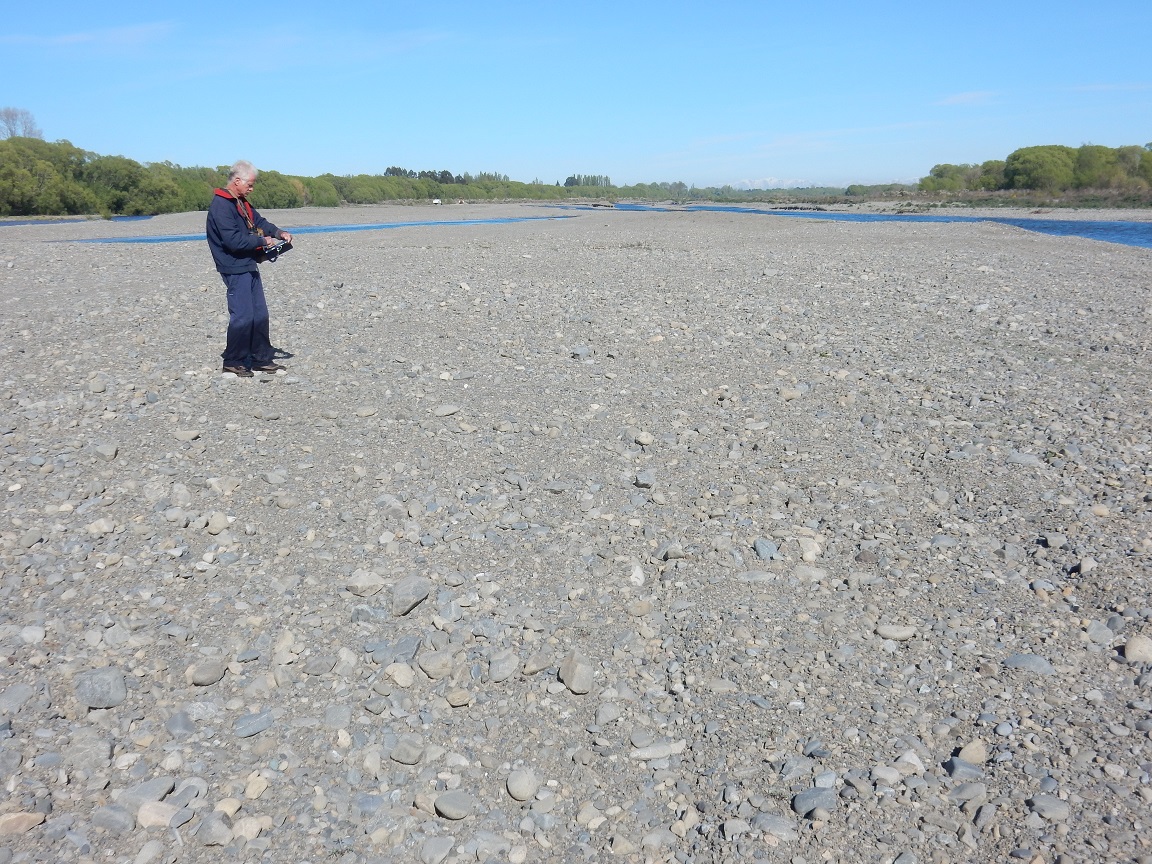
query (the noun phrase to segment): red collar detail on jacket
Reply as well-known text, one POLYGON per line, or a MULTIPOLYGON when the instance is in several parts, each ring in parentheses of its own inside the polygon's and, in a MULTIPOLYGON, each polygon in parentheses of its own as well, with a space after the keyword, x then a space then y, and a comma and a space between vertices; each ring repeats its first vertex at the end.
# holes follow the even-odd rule
POLYGON ((213 191, 215 195, 235 202, 238 210, 243 206, 247 210, 249 219, 253 219, 253 214, 251 204, 245 199, 237 198, 224 189, 217 188, 213 191))

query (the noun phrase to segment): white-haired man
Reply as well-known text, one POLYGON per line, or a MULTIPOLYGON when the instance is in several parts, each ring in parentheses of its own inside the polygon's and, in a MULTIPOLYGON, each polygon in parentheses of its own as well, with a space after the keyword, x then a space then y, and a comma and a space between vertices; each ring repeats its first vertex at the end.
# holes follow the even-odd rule
POLYGON ((275 351, 269 337, 269 316, 258 265, 266 249, 277 245, 278 241, 291 242, 291 234, 278 228, 263 217, 249 204, 246 197, 254 186, 258 172, 250 162, 239 161, 231 167, 226 187, 215 190, 206 221, 207 239, 216 268, 226 285, 229 320, 225 349, 223 353, 223 372, 251 378, 254 371, 274 373, 284 368, 273 360, 275 351))

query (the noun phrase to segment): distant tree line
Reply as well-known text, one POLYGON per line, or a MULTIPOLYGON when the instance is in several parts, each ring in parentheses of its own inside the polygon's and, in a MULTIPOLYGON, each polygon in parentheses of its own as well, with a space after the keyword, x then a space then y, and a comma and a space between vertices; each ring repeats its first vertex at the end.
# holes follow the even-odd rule
POLYGON ((1086 144, 1076 148, 1060 145, 1047 145, 1027 147, 1016 150, 1004 160, 993 160, 978 164, 937 164, 919 183, 919 189, 929 192, 989 191, 1002 190, 1028 190, 1054 194, 1077 190, 1147 191, 1152 185, 1152 142, 1143 146, 1133 145, 1111 148, 1102 145, 1086 144))
POLYGON ((442 185, 466 185, 476 182, 488 181, 509 183, 509 176, 496 173, 484 172, 473 175, 466 172, 458 175, 446 170, 436 171, 416 171, 396 166, 391 166, 385 170, 384 176, 411 179, 431 180, 442 185))
POLYGON ((570 175, 564 182, 564 186, 569 188, 576 187, 612 187, 610 178, 606 175, 570 175))

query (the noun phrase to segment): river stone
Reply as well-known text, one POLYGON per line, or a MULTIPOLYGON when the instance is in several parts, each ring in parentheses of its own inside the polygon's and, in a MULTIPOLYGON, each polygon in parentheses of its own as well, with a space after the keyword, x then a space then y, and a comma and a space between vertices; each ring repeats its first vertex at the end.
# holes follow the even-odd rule
POLYGON ((1052 795, 1041 794, 1035 796, 1028 801, 1030 809, 1048 821, 1061 822, 1065 821, 1071 816, 1071 808, 1068 802, 1052 795))
POLYGON ((357 569, 346 582, 345 586, 352 594, 362 597, 370 596, 379 592, 387 583, 383 577, 373 571, 364 569, 357 569))
POLYGON ((27 683, 14 683, 5 689, 0 695, 0 717, 10 717, 17 713, 27 700, 35 694, 36 689, 27 683))
POLYGON ((161 828, 169 826, 180 808, 162 801, 149 801, 142 804, 137 811, 137 823, 144 828, 157 827, 161 828))
POLYGON ((795 820, 782 814, 768 813, 759 813, 752 818, 751 823, 753 828, 765 834, 769 834, 784 842, 794 840, 799 836, 795 820))
POLYGON ((506 786, 511 797, 518 801, 526 801, 532 798, 539 789, 540 783, 534 771, 530 769, 516 769, 509 775, 506 786))
POLYGON ((1003 665, 1012 669, 1021 669, 1043 675, 1055 675, 1055 670, 1048 660, 1038 655, 1023 653, 1018 653, 1010 656, 1003 661, 1003 665))
POLYGON ((393 614, 397 616, 405 616, 430 595, 432 584, 429 579, 417 576, 411 576, 401 580, 393 587, 393 614))
POLYGON ((876 628, 877 635, 884 639, 896 641, 906 641, 912 639, 916 634, 916 628, 910 625, 882 624, 876 628))
POLYGON ((144 844, 133 860, 133 864, 154 864, 159 860, 165 850, 165 844, 159 840, 153 839, 144 844))
POLYGON ((116 799, 116 804, 122 807, 134 815, 144 803, 161 801, 165 797, 175 788, 176 781, 174 777, 167 776, 156 778, 134 786, 122 792, 116 799))
POLYGON ((437 796, 434 806, 437 813, 445 818, 452 820, 461 820, 472 814, 476 807, 476 801, 472 796, 461 790, 453 790, 437 796))
POLYGON ((217 683, 223 678, 227 670, 227 664, 221 659, 211 659, 193 665, 188 668, 185 676, 188 683, 197 686, 209 686, 217 683))
POLYGON ((127 697, 127 690, 123 671, 114 667, 106 667, 76 674, 74 681, 74 692, 79 703, 91 709, 104 709, 116 707, 124 702, 127 697))
POLYGON ((760 559, 765 560, 771 559, 779 554, 777 544, 765 538, 758 538, 754 543, 754 550, 756 554, 760 559))
POLYGON ((70 742, 64 748, 64 756, 66 763, 76 768, 87 770, 92 770, 107 767, 112 757, 114 745, 112 740, 101 735, 97 730, 90 728, 81 728, 74 733, 70 742))
POLYGON ((503 649, 493 654, 489 661, 489 678, 494 683, 505 681, 513 675, 520 664, 519 654, 510 649, 503 649))
POLYGON ((985 763, 988 758, 988 751, 987 746, 983 740, 979 739, 974 739, 963 746, 957 754, 957 757, 973 765, 979 765, 985 763))
POLYGON ((424 652, 418 658, 417 662, 421 669, 433 680, 438 680, 451 674, 454 667, 455 652, 451 650, 424 652))
POLYGON ((114 834, 124 834, 132 831, 136 826, 135 816, 122 807, 115 805, 109 805, 95 808, 91 813, 90 820, 94 826, 101 828, 114 834))
POLYGON ((7 835, 24 834, 44 822, 46 817, 44 813, 36 812, 13 812, 0 815, 0 835, 7 835))
POLYGON ((248 713, 235 719, 233 725, 234 734, 239 738, 247 738, 263 732, 273 725, 274 720, 271 710, 264 710, 257 713, 248 713))
POLYGON ((223 812, 215 810, 204 815, 201 822, 192 832, 192 836, 203 846, 224 846, 232 840, 233 834, 229 817, 223 812))
POLYGON ((593 668, 588 659, 573 649, 563 660, 559 669, 559 678, 573 694, 586 694, 591 690, 593 682, 593 668))
POLYGON ((471 703, 473 698, 472 694, 468 689, 461 687, 456 687, 450 689, 445 692, 444 697, 450 706, 454 708, 462 707, 471 703))
POLYGON ((837 808, 839 800, 835 790, 827 788, 815 788, 806 790, 795 795, 792 800, 792 810, 800 816, 806 816, 816 809, 831 812, 837 808))
POLYGON ((1132 663, 1141 663, 1152 664, 1152 639, 1139 633, 1130 637, 1127 641, 1124 647, 1124 655, 1127 660, 1132 663))
POLYGON ((431 837, 425 840, 420 849, 420 864, 441 864, 449 855, 455 844, 455 839, 450 836, 445 837, 431 837))
POLYGON ((424 752, 424 741, 418 736, 411 733, 400 736, 389 757, 395 762, 406 765, 414 765, 419 763, 424 752))
POLYGON ((949 799, 957 802, 974 801, 982 801, 987 799, 987 785, 981 782, 964 782, 953 788, 948 794, 949 799))
POLYGON ((404 688, 411 687, 415 682, 416 675, 412 667, 405 663, 396 662, 388 665, 384 670, 384 674, 394 682, 398 686, 404 688))

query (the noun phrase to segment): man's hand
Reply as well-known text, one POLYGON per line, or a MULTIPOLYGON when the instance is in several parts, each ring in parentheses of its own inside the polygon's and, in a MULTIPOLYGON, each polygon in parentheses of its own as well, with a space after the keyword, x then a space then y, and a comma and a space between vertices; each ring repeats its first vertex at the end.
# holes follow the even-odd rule
POLYGON ((280 234, 280 238, 283 242, 290 243, 292 240, 292 236, 289 232, 281 231, 280 234))

